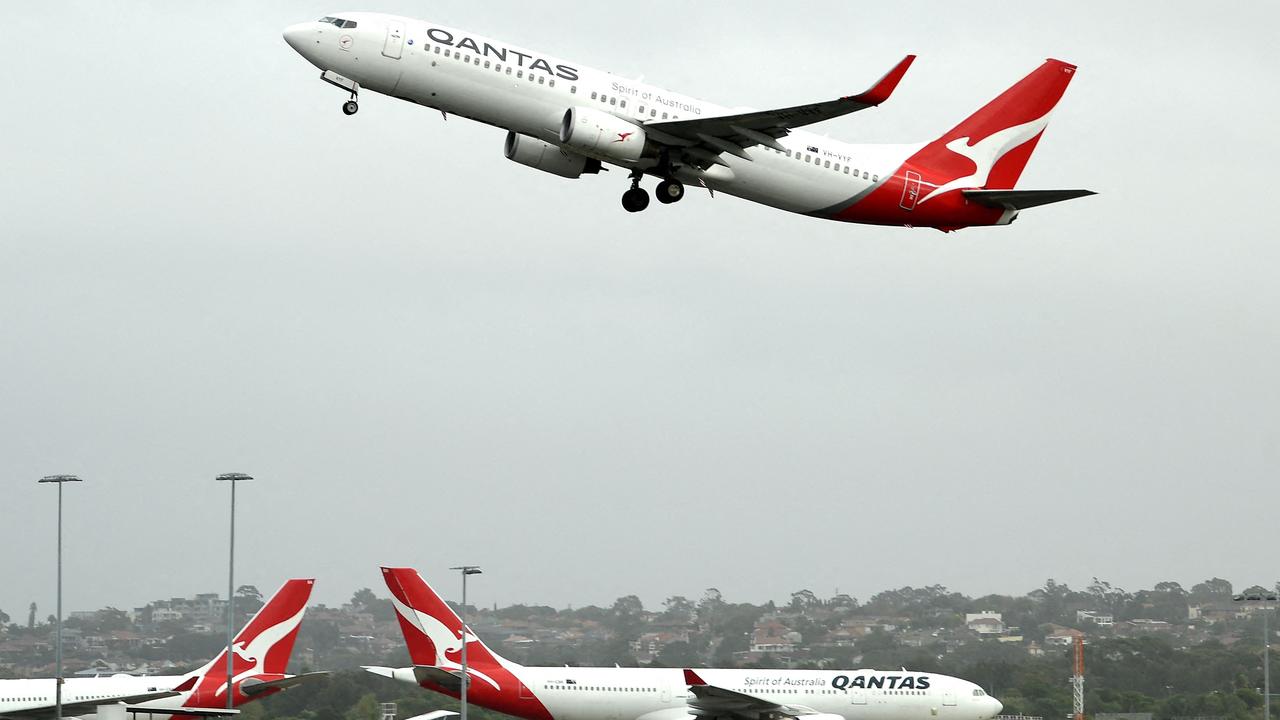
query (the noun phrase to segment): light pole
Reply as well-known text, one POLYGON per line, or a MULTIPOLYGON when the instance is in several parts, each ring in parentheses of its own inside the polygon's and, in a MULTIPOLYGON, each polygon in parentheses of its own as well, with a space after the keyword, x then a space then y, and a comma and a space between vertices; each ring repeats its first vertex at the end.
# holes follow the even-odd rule
POLYGON ((461 711, 461 720, 467 720, 467 697, 469 682, 469 678, 467 662, 467 636, 469 632, 466 624, 467 596, 467 576, 481 574, 481 570, 478 566, 470 565, 451 567, 450 569, 460 571, 462 578, 462 605, 461 609, 462 627, 462 648, 461 653, 462 681, 460 693, 461 711))
POLYGON ((55 691, 55 720, 62 720, 62 697, 63 673, 62 652, 63 648, 62 639, 62 486, 68 482, 83 482, 79 477, 72 475, 52 475, 40 479, 38 483, 54 483, 58 486, 57 538, 57 588, 56 611, 56 646, 55 650, 56 666, 55 691))
POLYGON ((234 636, 234 563, 235 531, 235 506, 236 484, 241 481, 253 480, 252 476, 242 473, 228 473, 217 476, 216 480, 230 482, 231 486, 230 525, 230 544, 227 605, 226 615, 227 619, 226 706, 229 710, 234 708, 233 686, 234 670, 233 660, 234 656, 233 640, 234 636))
POLYGON ((1236 602, 1262 603, 1263 613, 1263 628, 1264 644, 1263 651, 1264 673, 1264 711, 1263 720, 1270 720, 1270 698, 1269 667, 1269 613, 1272 606, 1267 604, 1277 602, 1277 595, 1273 593, 1252 593, 1247 595, 1237 595, 1232 598, 1236 602))

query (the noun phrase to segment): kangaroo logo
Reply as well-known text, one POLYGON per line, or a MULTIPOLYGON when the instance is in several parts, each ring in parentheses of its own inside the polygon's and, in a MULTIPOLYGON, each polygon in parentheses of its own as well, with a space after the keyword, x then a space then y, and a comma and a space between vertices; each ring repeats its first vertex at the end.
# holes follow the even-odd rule
POLYGON ((1014 126, 994 133, 979 141, 971 144, 970 137, 957 138, 946 144, 947 149, 972 161, 976 168, 972 174, 952 180, 937 187, 920 200, 921 204, 942 193, 959 188, 981 187, 985 185, 993 168, 1007 153, 1029 141, 1043 131, 1049 120, 1051 111, 1040 118, 1021 125, 1014 126))
MULTIPOLYGON (((232 680, 233 684, 245 678, 264 672, 264 665, 270 651, 299 627, 306 609, 305 605, 294 615, 266 629, 248 641, 235 643, 232 648, 235 659, 233 669, 240 667, 242 660, 248 667, 242 670, 236 670, 232 680)), ((225 678, 214 691, 215 697, 226 693, 225 678)), ((225 663, 225 655, 207 666, 210 670, 220 662, 225 663)))
MULTIPOLYGON (((450 629, 436 617, 421 612, 400 602, 393 594, 391 599, 398 614, 424 635, 435 649, 435 666, 451 670, 461 670, 461 664, 449 658, 449 654, 459 653, 462 648, 462 640, 457 632, 450 629)), ((488 682, 495 690, 501 690, 500 684, 487 675, 477 670, 474 665, 468 664, 468 673, 488 682)), ((471 643, 479 640, 473 634, 466 632, 466 642, 471 643)))
POLYGON ((615 143, 619 143, 624 142, 635 133, 633 132, 628 132, 624 133, 618 133, 618 139, 613 141, 615 143))

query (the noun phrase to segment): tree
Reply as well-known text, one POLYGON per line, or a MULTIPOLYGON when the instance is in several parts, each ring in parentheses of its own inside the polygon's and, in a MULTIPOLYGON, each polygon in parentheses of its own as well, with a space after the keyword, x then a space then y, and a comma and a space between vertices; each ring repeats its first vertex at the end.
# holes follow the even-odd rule
POLYGON ((820 604, 819 600, 813 592, 807 589, 802 589, 791 594, 790 598, 790 606, 794 611, 803 612, 820 604))
POLYGON ((692 616, 695 611, 695 607, 693 603, 684 596, 677 595, 668 598, 663 602, 664 611, 663 615, 667 620, 682 621, 688 621, 692 616))
POLYGON ((0 625, 7 625, 10 621, 10 616, 2 610, 0 610, 0 625))
POLYGON ((378 599, 371 589, 366 587, 358 590, 353 595, 350 604, 358 608, 367 609, 378 599))
POLYGON ((37 604, 33 601, 29 607, 29 612, 27 624, 27 629, 34 629, 36 620, 37 608, 37 604))
POLYGON ((1232 595, 1232 585, 1229 581, 1215 577, 1193 586, 1191 591, 1192 599, 1197 602, 1203 602, 1213 600, 1222 600, 1229 599, 1232 595))

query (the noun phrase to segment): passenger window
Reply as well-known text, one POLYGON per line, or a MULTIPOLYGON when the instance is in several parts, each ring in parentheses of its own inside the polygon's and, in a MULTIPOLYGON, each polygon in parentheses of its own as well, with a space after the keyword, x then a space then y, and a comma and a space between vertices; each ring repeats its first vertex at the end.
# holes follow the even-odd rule
POLYGON ((517 78, 523 79, 523 71, 522 69, 517 71, 517 78))
POLYGON ((538 83, 541 84, 545 84, 545 77, 540 75, 538 77, 538 83))
POLYGON ((435 54, 440 54, 441 52, 441 48, 440 46, 436 46, 434 50, 435 54))
POLYGON ((617 98, 615 97, 611 97, 610 100, 610 105, 612 106, 616 106, 617 104, 617 98))
POLYGON ((831 163, 829 160, 824 162, 824 167, 827 168, 831 168, 831 163))
POLYGON ((466 63, 470 63, 471 61, 471 56, 467 55, 462 60, 466 63))
POLYGON ((841 168, 840 164, 838 163, 836 163, 834 167, 835 172, 839 172, 841 168))
POLYGON ((878 175, 874 175, 872 178, 872 182, 878 182, 878 175))
POLYGON ((651 117, 657 117, 657 110, 655 109, 651 109, 650 112, 651 117))
POLYGON ((554 88, 555 86, 555 80, 556 79, 552 78, 548 81, 548 86, 554 88))
POLYGON ((595 91, 593 91, 591 95, 591 100, 596 100, 599 94, 595 91))
POLYGON ((843 169, 844 174, 848 175, 850 172, 850 168, 847 166, 845 166, 844 171, 843 169))
POLYGON ((479 56, 475 56, 474 63, 478 68, 481 64, 481 60, 479 56))
POLYGON ((640 106, 639 109, 639 114, 643 115, 645 113, 645 109, 644 106, 640 106))
POLYGON ((451 50, 447 49, 446 49, 444 53, 445 57, 451 57, 451 50))
POLYGON ((575 86, 577 85, 571 86, 570 91, 571 94, 576 94, 577 90, 577 86, 575 86))
POLYGON ((812 156, 808 154, 804 156, 806 164, 807 163, 812 161, 812 156))
POLYGON ((484 63, 484 68, 488 70, 491 66, 491 62, 486 60, 484 63))
POLYGON ((624 100, 622 100, 620 104, 620 107, 624 109, 626 108, 626 101, 624 100))
POLYGON ((667 118, 668 120, 668 113, 664 112, 662 114, 662 119, 666 120, 667 118))
POLYGON ((500 63, 495 63, 495 71, 500 72, 502 71, 502 67, 500 63))
POLYGON ((508 76, 512 75, 512 67, 508 66, 505 71, 505 72, 508 76))

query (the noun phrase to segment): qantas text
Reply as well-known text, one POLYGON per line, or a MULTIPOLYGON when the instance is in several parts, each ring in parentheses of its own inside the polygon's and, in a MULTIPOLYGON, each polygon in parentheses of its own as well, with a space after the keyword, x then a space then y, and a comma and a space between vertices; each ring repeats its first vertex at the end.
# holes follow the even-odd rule
POLYGON ((841 690, 854 688, 863 689, 885 688, 890 689, 929 689, 931 680, 926 676, 878 676, 874 675, 868 676, 857 675, 851 678, 846 675, 836 675, 832 680, 831 684, 834 689, 841 690))
POLYGON ((435 27, 427 29, 427 35, 432 41, 461 50, 467 50, 486 57, 492 57, 502 62, 513 62, 518 66, 553 74, 565 80, 574 81, 579 80, 579 74, 576 68, 561 64, 552 67, 548 61, 531 55, 508 48, 495 46, 487 42, 479 43, 468 37, 456 38, 450 31, 435 27), (508 60, 508 55, 515 56, 516 60, 508 60))

